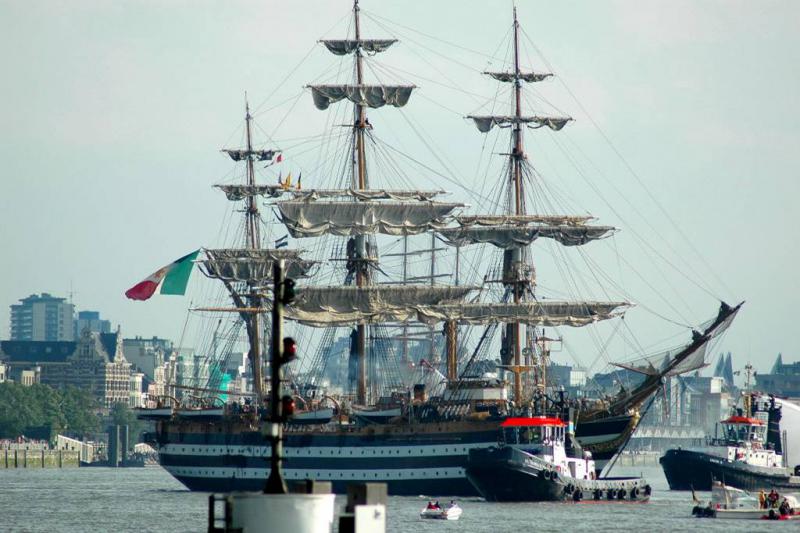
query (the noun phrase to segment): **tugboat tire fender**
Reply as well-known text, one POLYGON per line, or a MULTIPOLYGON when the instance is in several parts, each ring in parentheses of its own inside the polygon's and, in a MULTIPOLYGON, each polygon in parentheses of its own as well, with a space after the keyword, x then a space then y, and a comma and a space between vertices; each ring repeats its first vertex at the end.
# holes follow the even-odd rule
POLYGON ((600 500, 602 497, 602 490, 600 489, 595 489, 593 492, 593 499, 596 501, 600 500))
POLYGON ((627 494, 627 492, 624 488, 620 488, 617 494, 619 500, 623 500, 627 494))
POLYGON ((616 495, 616 491, 612 488, 609 488, 606 493, 608 501, 609 500, 611 500, 615 499, 616 495))
POLYGON ((639 490, 637 487, 633 487, 630 492, 631 499, 635 499, 637 498, 639 494, 639 490))
POLYGON ((646 496, 650 496, 652 492, 652 489, 650 485, 648 484, 644 486, 644 493, 646 496))
POLYGON ((564 492, 568 494, 572 494, 574 491, 575 490, 573 485, 570 483, 571 484, 567 484, 564 489, 564 492))
POLYGON ((557 481, 559 476, 558 477, 558 472, 554 471, 551 471, 551 475, 550 479, 554 481, 557 481))

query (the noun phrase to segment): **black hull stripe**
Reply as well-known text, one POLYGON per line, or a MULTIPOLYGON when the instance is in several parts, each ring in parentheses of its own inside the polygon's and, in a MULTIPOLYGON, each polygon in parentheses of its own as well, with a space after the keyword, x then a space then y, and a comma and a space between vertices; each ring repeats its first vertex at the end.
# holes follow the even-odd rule
MULTIPOLYGON (((411 496, 424 495, 433 497, 456 496, 478 496, 477 492, 465 478, 455 479, 394 480, 382 481, 387 483, 388 492, 393 495, 404 496, 411 496)), ((264 488, 265 479, 244 479, 182 476, 178 475, 176 478, 191 491, 212 492, 259 491, 264 488)), ((346 494, 350 482, 332 481, 332 490, 338 494, 346 494)))
MULTIPOLYGON (((461 467, 465 466, 467 455, 460 455, 435 457, 437 456, 402 458, 355 458, 343 457, 339 458, 309 457, 288 458, 284 462, 286 468, 334 470, 332 469, 351 470, 413 469, 453 467, 461 467)), ((161 466, 203 467, 266 468, 269 462, 269 458, 238 455, 184 455, 160 454, 160 460, 161 466)))

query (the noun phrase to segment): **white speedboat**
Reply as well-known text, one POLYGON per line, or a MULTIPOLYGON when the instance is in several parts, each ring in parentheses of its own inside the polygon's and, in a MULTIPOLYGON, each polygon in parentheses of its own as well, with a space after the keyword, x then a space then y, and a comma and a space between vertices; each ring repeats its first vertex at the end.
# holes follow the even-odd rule
POLYGON ((425 508, 420 513, 420 517, 424 519, 455 520, 458 520, 463 511, 457 504, 454 503, 444 508, 425 508))
POLYGON ((779 507, 762 507, 758 499, 746 491, 725 485, 718 481, 712 481, 712 498, 704 508, 692 493, 696 505, 693 509, 693 516, 707 518, 744 519, 755 520, 769 519, 782 520, 800 519, 800 505, 796 496, 788 494, 778 495, 780 504, 785 500, 788 507, 783 513, 779 507))

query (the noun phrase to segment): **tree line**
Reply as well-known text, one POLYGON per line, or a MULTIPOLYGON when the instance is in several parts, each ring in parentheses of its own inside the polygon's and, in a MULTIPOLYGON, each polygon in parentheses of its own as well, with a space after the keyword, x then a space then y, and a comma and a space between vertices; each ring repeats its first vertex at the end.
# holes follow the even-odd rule
POLYGON ((61 390, 42 384, 27 386, 10 382, 0 383, 0 438, 11 439, 24 435, 27 429, 47 426, 51 427, 51 434, 66 433, 80 435, 100 431, 101 420, 97 413, 99 406, 91 394, 87 391, 72 387, 61 390))

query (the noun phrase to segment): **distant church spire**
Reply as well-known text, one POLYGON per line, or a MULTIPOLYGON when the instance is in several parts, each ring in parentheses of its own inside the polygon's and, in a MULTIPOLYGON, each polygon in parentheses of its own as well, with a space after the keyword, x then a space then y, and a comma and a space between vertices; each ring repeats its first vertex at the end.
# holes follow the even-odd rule
POLYGON ((776 374, 780 373, 782 366, 783 366, 782 355, 783 354, 779 353, 770 373, 772 374, 776 374))

